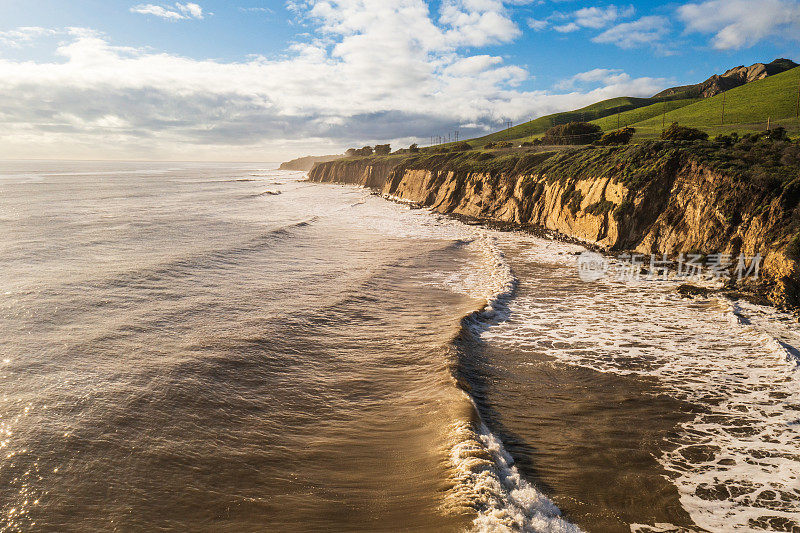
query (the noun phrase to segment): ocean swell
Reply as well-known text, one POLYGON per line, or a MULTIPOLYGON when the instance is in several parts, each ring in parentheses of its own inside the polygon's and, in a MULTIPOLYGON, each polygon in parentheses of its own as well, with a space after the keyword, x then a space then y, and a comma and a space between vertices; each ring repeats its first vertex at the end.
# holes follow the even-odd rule
POLYGON ((452 373, 468 404, 469 416, 453 424, 450 429, 451 444, 449 458, 454 483, 449 495, 453 505, 467 507, 478 513, 472 524, 472 531, 480 532, 499 531, 515 531, 577 533, 580 529, 562 518, 560 511, 552 501, 522 476, 502 442, 489 428, 481 416, 479 405, 481 387, 479 373, 476 369, 475 349, 480 340, 481 333, 507 319, 510 313, 508 302, 515 296, 517 281, 497 244, 496 239, 484 233, 478 236, 472 244, 478 247, 483 257, 481 268, 485 272, 484 281, 480 289, 487 303, 479 310, 463 318, 460 334, 453 341, 456 355, 452 373))

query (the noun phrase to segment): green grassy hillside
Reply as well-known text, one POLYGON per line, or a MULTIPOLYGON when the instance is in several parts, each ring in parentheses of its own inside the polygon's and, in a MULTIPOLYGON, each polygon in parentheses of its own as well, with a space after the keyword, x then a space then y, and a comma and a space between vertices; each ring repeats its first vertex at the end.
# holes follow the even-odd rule
POLYGON ((656 117, 660 117, 665 113, 681 108, 699 101, 699 97, 660 102, 591 121, 599 126, 605 131, 609 131, 634 124, 656 117))
MULTIPOLYGON (((701 100, 666 113, 666 124, 677 122, 682 125, 699 128, 713 135, 718 133, 734 131, 744 132, 765 130, 768 118, 773 125, 781 125, 795 133, 800 131, 800 120, 796 118, 798 93, 800 89, 800 66, 788 71, 732 89, 722 94, 701 100), (724 126, 722 122, 723 100, 725 105, 724 126)), ((662 118, 656 115, 650 118, 632 124, 641 135, 650 136, 660 133, 662 125, 662 118)))
POLYGON ((548 129, 554 125, 580 121, 589 121, 650 105, 656 100, 649 98, 619 97, 602 101, 577 110, 548 115, 510 128, 467 141, 474 147, 480 147, 489 142, 505 140, 521 140, 542 134, 548 129))

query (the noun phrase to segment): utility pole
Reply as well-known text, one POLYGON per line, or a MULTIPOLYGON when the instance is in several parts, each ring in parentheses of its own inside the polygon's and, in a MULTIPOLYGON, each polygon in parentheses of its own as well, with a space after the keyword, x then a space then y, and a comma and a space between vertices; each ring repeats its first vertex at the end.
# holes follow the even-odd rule
POLYGON ((770 129, 770 125, 771 117, 768 117, 767 126, 767 131, 771 130, 770 129))
POLYGON ((721 125, 723 125, 724 127, 725 121, 724 123, 725 113, 726 93, 727 92, 723 92, 722 95, 723 96, 722 101, 722 114, 721 125))
POLYGON ((619 131, 620 127, 620 114, 618 111, 617 116, 617 128, 619 131))
POLYGON ((662 133, 663 133, 665 129, 665 125, 666 105, 666 100, 663 104, 662 124, 662 133))

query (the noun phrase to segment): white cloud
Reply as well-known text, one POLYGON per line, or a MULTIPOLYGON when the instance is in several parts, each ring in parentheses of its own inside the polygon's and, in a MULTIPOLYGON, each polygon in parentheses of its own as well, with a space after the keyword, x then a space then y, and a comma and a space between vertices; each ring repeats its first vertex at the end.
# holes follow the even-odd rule
POLYGON ((57 33, 52 30, 39 27, 20 27, 15 29, 0 32, 0 44, 14 48, 18 48, 30 44, 37 39, 44 36, 51 36, 57 33))
POLYGON ((484 46, 490 44, 510 42, 521 35, 521 31, 509 16, 503 2, 498 0, 444 0, 441 5, 439 22, 450 28, 445 34, 448 43, 457 46, 484 46))
POLYGON ((573 22, 562 25, 558 25, 553 27, 554 30, 561 33, 569 33, 577 31, 580 29, 580 26, 573 22))
POLYGON ((608 69, 598 68, 589 71, 577 74, 556 84, 557 89, 565 90, 573 88, 578 84, 594 83, 601 82, 607 84, 623 82, 630 80, 630 76, 619 69, 608 69))
POLYGON ((243 12, 258 13, 266 13, 273 14, 274 12, 272 9, 263 7, 238 7, 239 11, 243 12))
POLYGON ((178 8, 185 16, 198 19, 203 19, 203 10, 198 4, 194 3, 187 3, 183 4, 179 3, 175 3, 178 8))
POLYGON ((800 3, 796 0, 710 0, 697 4, 688 4, 678 8, 678 16, 686 25, 688 31, 714 34, 711 41, 713 47, 721 50, 738 49, 751 46, 768 37, 800 40, 800 3))
POLYGON ((580 9, 570 13, 566 13, 557 11, 551 14, 547 20, 541 20, 529 19, 528 23, 530 27, 538 31, 548 26, 549 22, 553 20, 564 21, 563 23, 552 26, 552 29, 561 33, 569 33, 577 31, 582 28, 601 29, 606 27, 619 19, 630 17, 635 13, 635 9, 631 6, 621 8, 615 5, 610 5, 605 7, 588 7, 580 9))
POLYGON ((527 21, 528 26, 535 31, 540 31, 546 29, 549 23, 547 20, 539 20, 532 18, 528 18, 527 21))
POLYGON ((487 55, 481 55, 477 56, 472 56, 458 59, 445 69, 447 73, 460 76, 476 75, 480 74, 493 67, 502 63, 503 59, 500 57, 495 57, 487 55))
POLYGON ((635 12, 633 5, 626 8, 620 8, 615 5, 610 5, 605 8, 595 7, 590 7, 581 9, 574 12, 575 22, 579 26, 596 29, 604 28, 619 18, 626 18, 632 16, 635 12))
POLYGON ((132 13, 151 15, 169 20, 204 19, 203 8, 195 3, 182 3, 178 2, 173 5, 139 4, 129 8, 132 13))
POLYGON ((556 84, 555 88, 561 90, 570 90, 578 86, 595 86, 601 91, 605 91, 610 93, 640 96, 644 95, 649 96, 658 92, 669 82, 663 78, 651 78, 647 77, 635 79, 621 69, 612 69, 598 68, 585 72, 579 73, 556 84))
POLYGON ((316 31, 317 39, 294 44, 281 59, 258 57, 236 62, 200 60, 147 50, 113 46, 107 38, 90 30, 71 29, 52 61, 18 61, 0 58, 0 157, 83 157, 212 158, 280 158, 315 148, 328 152, 354 144, 402 140, 404 144, 469 123, 477 127, 462 134, 478 133, 507 119, 517 122, 534 116, 575 108, 609 97, 624 95, 649 95, 661 88, 654 79, 608 78, 608 84, 564 94, 522 90, 519 85, 532 78, 526 70, 492 55, 465 52, 475 42, 487 43, 510 38, 497 30, 512 23, 505 5, 491 0, 450 1, 434 19, 423 0, 400 0, 390 3, 380 0, 312 0, 293 6, 316 31))
POLYGON ((658 16, 646 16, 632 22, 622 23, 610 28, 591 40, 598 43, 614 44, 621 48, 626 49, 634 48, 639 46, 657 43, 666 36, 670 29, 670 25, 669 20, 664 17, 658 16))

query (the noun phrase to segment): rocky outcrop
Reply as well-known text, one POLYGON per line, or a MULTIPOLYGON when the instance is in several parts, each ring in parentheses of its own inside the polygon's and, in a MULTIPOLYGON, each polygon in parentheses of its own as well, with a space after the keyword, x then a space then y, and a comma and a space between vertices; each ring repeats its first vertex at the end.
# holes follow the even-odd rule
POLYGON ((655 97, 674 96, 680 94, 690 97, 697 97, 708 98, 742 85, 795 68, 799 64, 787 59, 780 58, 768 63, 757 63, 748 67, 740 66, 732 68, 721 74, 713 76, 699 84, 676 87, 658 93, 655 97))
POLYGON ((439 212, 527 226, 535 225, 595 244, 608 250, 633 250, 637 252, 675 255, 690 252, 760 255, 764 258, 760 289, 767 292, 774 304, 785 307, 798 307, 799 272, 796 261, 787 256, 786 249, 791 237, 781 225, 785 219, 785 204, 777 197, 766 206, 753 200, 753 192, 746 183, 714 170, 675 149, 654 153, 650 162, 637 162, 650 170, 647 179, 631 175, 621 165, 626 159, 612 150, 604 152, 595 150, 560 155, 522 172, 477 167, 472 169, 454 168, 446 156, 421 158, 345 159, 316 165, 309 175, 309 181, 354 184, 374 189, 387 197, 419 204, 439 212))

